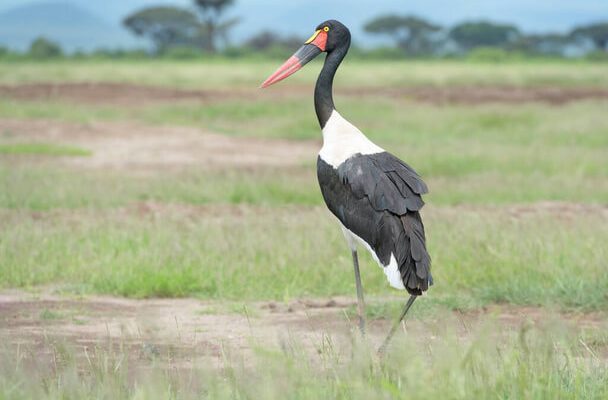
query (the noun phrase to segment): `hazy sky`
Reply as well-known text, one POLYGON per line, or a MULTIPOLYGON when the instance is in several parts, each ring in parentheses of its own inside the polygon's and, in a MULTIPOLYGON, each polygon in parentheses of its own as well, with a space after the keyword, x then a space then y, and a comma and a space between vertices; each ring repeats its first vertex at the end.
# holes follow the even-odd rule
MULTIPOLYGON (((577 24, 608 19, 608 0, 471 0, 467 1, 451 0, 381 0, 365 1, 343 0, 292 0, 288 1, 264 0, 237 0, 237 4, 229 14, 241 17, 242 23, 234 30, 234 39, 241 39, 263 29, 296 34, 305 36, 321 21, 329 18, 338 19, 350 27, 355 37, 360 34, 363 23, 371 17, 383 13, 414 13, 441 24, 448 25, 467 19, 485 18, 500 21, 515 23, 525 31, 531 32, 550 31, 564 31, 577 24)), ((191 4, 191 0, 104 0, 100 1, 82 0, 59 0, 77 4, 92 11, 109 22, 117 23, 127 14, 140 7, 162 4, 174 4, 187 5, 191 4)), ((40 0, 0 0, 0 11, 19 5, 35 2, 40 0)))

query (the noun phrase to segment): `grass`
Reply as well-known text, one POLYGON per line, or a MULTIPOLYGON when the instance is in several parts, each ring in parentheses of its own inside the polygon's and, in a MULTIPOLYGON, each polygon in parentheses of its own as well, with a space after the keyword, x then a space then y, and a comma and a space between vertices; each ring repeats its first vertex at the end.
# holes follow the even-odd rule
MULTIPOLYGON (((351 117, 373 140, 413 165, 431 186, 431 192, 427 199, 431 204, 503 204, 533 202, 547 199, 576 202, 608 202, 608 171, 605 167, 605 150, 608 146, 608 121, 605 116, 606 101, 583 101, 557 107, 537 104, 512 105, 494 104, 474 106, 450 105, 441 107, 372 97, 357 100, 346 97, 341 102, 343 114, 351 117)), ((0 164, 0 181, 12 189, 0 194, 0 206, 40 209, 59 207, 122 205, 139 200, 169 201, 191 204, 214 203, 287 204, 321 204, 313 168, 315 155, 311 153, 309 167, 286 171, 274 170, 207 173, 192 171, 178 175, 163 172, 147 178, 126 176, 109 171, 103 173, 79 172, 38 165, 0 164)), ((309 100, 297 96, 279 102, 273 97, 256 101, 228 100, 202 106, 197 104, 159 105, 130 109, 107 106, 77 105, 50 103, 0 101, 0 116, 8 118, 32 118, 55 119, 85 124, 101 120, 133 120, 147 124, 189 125, 230 135, 298 139, 319 139, 319 134, 309 100)))
MULTIPOLYGON (((390 99, 374 96, 359 98, 339 95, 336 100, 341 114, 354 123, 372 139, 384 145, 403 146, 447 145, 478 143, 478 145, 568 147, 573 145, 588 148, 608 145, 608 140, 604 134, 608 124, 602 114, 608 103, 604 100, 575 102, 560 106, 529 103, 517 104, 444 105, 440 106, 414 102, 406 98, 390 99)), ((257 95, 252 100, 227 99, 206 104, 192 103, 150 105, 128 109, 124 107, 108 105, 77 104, 56 101, 52 102, 0 100, 0 117, 7 118, 54 120, 84 124, 101 121, 133 120, 141 123, 192 126, 226 135, 294 139, 319 139, 320 134, 312 103, 308 97, 296 94, 279 99, 274 96, 257 95)))
POLYGON ((423 399, 434 398, 457 399, 483 398, 576 399, 602 399, 608 396, 608 373, 606 364, 589 356, 589 349, 578 335, 566 332, 561 327, 546 327, 538 328, 524 327, 512 334, 491 331, 479 332, 469 341, 463 341, 450 332, 434 333, 433 339, 423 338, 419 341, 397 340, 386 359, 378 359, 366 343, 355 343, 352 355, 344 354, 329 337, 317 342, 318 354, 307 356, 297 341, 286 342, 282 351, 259 348, 251 361, 227 351, 221 361, 223 368, 215 369, 189 362, 179 369, 163 368, 161 362, 149 362, 141 369, 120 350, 99 349, 72 351, 59 343, 42 344, 46 352, 54 355, 52 363, 31 355, 25 346, 5 351, 6 362, 0 363, 0 397, 7 399, 63 399, 68 398, 111 399, 285 399, 387 399, 423 399))
MULTIPOLYGON (((113 82, 167 86, 183 88, 212 89, 232 87, 256 87, 281 64, 282 60, 220 60, 190 61, 151 60, 134 61, 66 60, 43 62, 0 62, 0 84, 10 84, 41 82, 113 82)), ((341 86, 412 86, 421 85, 444 86, 473 85, 492 85, 498 82, 503 85, 526 86, 569 86, 608 87, 607 68, 606 64, 581 61, 553 61, 489 63, 439 60, 435 61, 367 61, 347 59, 340 71, 337 82, 341 86)), ((298 84, 312 81, 320 68, 320 62, 314 62, 289 80, 293 83, 298 84)))
MULTIPOLYGON (((134 357, 122 343, 73 348, 44 335, 44 343, 0 345, 0 399, 80 398, 145 399, 401 398, 602 399, 608 397, 608 372, 604 357, 608 337, 599 326, 586 326, 573 334, 561 324, 529 327, 504 332, 491 320, 486 329, 463 338, 445 326, 429 324, 454 310, 474 310, 494 303, 603 314, 608 311, 607 227, 604 203, 608 203, 606 100, 587 100, 556 106, 535 103, 459 105, 418 104, 411 99, 337 95, 339 110, 374 140, 414 165, 432 189, 424 213, 436 285, 413 307, 411 317, 426 321, 424 334, 397 337, 389 357, 379 361, 367 345, 354 340, 354 353, 325 333, 315 341, 313 355, 293 339, 283 342, 282 351, 259 347, 252 359, 223 348, 221 369, 173 358, 159 359, 143 346, 134 357), (546 202, 565 201, 576 204, 537 205, 546 202)), ((0 144, 0 288, 36 289, 48 284, 61 293, 81 295, 100 293, 132 297, 196 297, 218 300, 215 308, 200 309, 200 313, 234 313, 255 318, 250 301, 343 295, 355 298, 350 254, 337 226, 323 205, 314 175, 314 153, 307 165, 289 168, 217 169, 93 169, 69 164, 46 155, 90 155, 87 150, 49 143, 0 144)), ((203 103, 118 105, 0 99, 0 119, 39 119, 81 124, 112 121, 191 126, 232 136, 320 140, 310 98, 297 89, 294 94, 257 93, 249 98, 222 97, 203 103)), ((500 85, 608 88, 607 65, 580 62, 544 62, 491 64, 456 62, 347 62, 337 79, 339 87, 500 85)), ((107 81, 197 89, 254 88, 280 61, 251 62, 216 60, 207 62, 96 62, 0 63, 0 84, 107 81)), ((369 318, 396 314, 404 294, 389 291, 383 274, 366 253, 360 257, 369 318)), ((55 324, 76 316, 45 308, 38 316, 42 323, 55 324)), ((311 84, 319 63, 292 77, 292 87, 311 84)), ((10 131, 10 141, 22 133, 10 131)))
MULTIPOLYGON (((153 174, 126 175, 116 171, 75 170, 49 165, 0 161, 0 189, 0 208, 20 210, 48 211, 58 208, 64 209, 128 207, 140 202, 171 203, 190 205, 214 204, 280 206, 291 205, 313 206, 323 204, 316 178, 314 165, 285 170, 270 168, 215 172, 193 171, 178 173, 160 171, 153 174)), ((431 175, 419 168, 432 192, 424 198, 428 204, 444 206, 465 204, 486 205, 503 205, 529 203, 548 200, 595 204, 602 204, 608 202, 608 181, 599 170, 596 176, 582 172, 576 166, 563 168, 561 172, 542 171, 543 166, 551 169, 559 167, 557 161, 548 157, 537 158, 538 167, 514 154, 521 163, 503 171, 491 157, 483 156, 486 161, 479 169, 460 176, 458 171, 451 173, 445 161, 439 161, 448 171, 431 175)), ((598 151, 592 150, 588 158, 581 151, 579 168, 599 169, 603 163, 598 151)), ((452 160, 461 159, 461 155, 454 155, 452 160)), ((533 157, 532 150, 525 150, 533 157)))
POLYGON ((42 320, 58 320, 63 318, 63 315, 60 313, 52 310, 46 309, 45 309, 40 313, 39 318, 42 320))
POLYGON ((0 144, 0 154, 19 155, 33 155, 56 156, 89 156, 93 153, 88 150, 72 146, 60 145, 49 143, 13 143, 9 144, 0 144))
MULTIPOLYGON (((285 300, 306 296, 354 295, 350 255, 336 224, 323 209, 209 206, 201 208, 168 208, 139 216, 137 209, 105 212, 85 211, 55 214, 44 217, 27 213, 5 213, 0 234, 0 285, 6 287, 29 287, 51 283, 65 286, 84 285, 84 291, 138 297, 199 296, 205 298, 240 300, 272 299, 285 300)), ((425 214, 436 283, 428 299, 430 308, 469 309, 492 303, 551 306, 587 311, 608 309, 605 289, 608 285, 608 274, 603 263, 608 255, 603 244, 608 238, 607 224, 600 224, 595 214, 559 219, 551 211, 514 219, 508 213, 493 209, 477 210, 430 208, 425 214)), ((364 286, 368 294, 379 295, 389 293, 384 276, 368 255, 362 254, 364 286)))
POLYGON ((162 171, 154 174, 138 175, 126 175, 120 171, 100 171, 74 170, 55 166, 9 162, 4 163, 0 161, 0 188, 8 189, 0 191, 0 208, 19 210, 51 211, 55 209, 77 209, 82 208, 105 209, 117 207, 129 207, 142 202, 171 203, 193 205, 216 204, 246 204, 276 206, 289 204, 308 205, 320 204, 321 200, 317 183, 310 169, 304 171, 298 168, 281 172, 274 169, 222 171, 218 172, 183 172, 178 174, 162 171))
MULTIPOLYGON (((4 229, 0 241, 0 285, 6 287, 51 284, 125 296, 197 296, 220 299, 286 299, 302 296, 352 295, 352 280, 347 251, 333 221, 327 218, 314 174, 314 153, 309 164, 298 167, 213 170, 121 170, 77 169, 48 160, 0 159, 0 206, 4 229)), ((607 310, 608 300, 602 290, 608 283, 601 261, 606 258, 603 243, 608 237, 600 210, 568 219, 552 211, 519 219, 510 218, 510 206, 545 201, 565 201, 580 204, 608 203, 608 172, 605 159, 608 125, 605 100, 587 100, 556 106, 534 103, 514 104, 446 105, 420 104, 406 98, 337 96, 339 109, 375 141, 415 166, 430 186, 428 219, 430 243, 438 284, 428 302, 430 309, 443 307, 465 309, 496 302, 526 305, 548 305, 585 310, 607 310)), ((152 104, 130 107, 83 103, 0 100, 0 118, 48 119, 87 125, 99 121, 135 121, 139 123, 193 126, 229 135, 304 140, 320 138, 309 97, 297 92, 291 95, 259 94, 253 99, 221 98, 208 103, 152 104)), ((414 72, 413 80, 394 84, 430 84, 426 69, 443 71, 441 85, 481 83, 486 79, 524 86, 553 83, 585 85, 575 79, 587 79, 605 67, 599 64, 511 64, 491 67, 481 64, 411 62, 378 65, 379 75, 403 67, 414 72)), ((141 72, 142 82, 178 86, 195 83, 201 74, 212 74, 220 84, 243 72, 242 78, 229 87, 250 84, 265 65, 237 64, 226 72, 218 72, 227 65, 219 61, 201 65, 160 61, 147 69, 138 63, 117 63, 111 79, 128 80, 141 72)), ((62 62, 45 64, 45 80, 79 80, 82 72, 97 80, 113 65, 62 62)), ((373 294, 386 293, 386 284, 378 270, 368 270, 366 290, 373 294)), ((341 79, 360 86, 373 83, 359 75, 368 64, 353 63, 341 79)), ((26 64, 16 82, 27 82, 40 65, 26 64)), ((410 79, 408 74, 395 74, 401 79, 410 79)))

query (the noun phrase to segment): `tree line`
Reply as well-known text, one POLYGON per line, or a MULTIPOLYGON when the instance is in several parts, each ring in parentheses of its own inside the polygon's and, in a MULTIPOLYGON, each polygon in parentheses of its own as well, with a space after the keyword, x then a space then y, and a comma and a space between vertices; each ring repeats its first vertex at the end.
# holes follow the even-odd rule
MULTIPOLYGON (((383 58, 416 57, 421 58, 516 54, 528 56, 580 57, 591 55, 599 59, 608 59, 608 22, 600 22, 576 27, 568 32, 529 35, 523 32, 515 25, 497 23, 489 21, 465 21, 450 27, 442 26, 417 15, 380 15, 367 22, 363 28, 367 34, 388 39, 392 46, 380 46, 374 49, 353 48, 356 55, 383 58)), ((188 8, 168 6, 146 7, 127 16, 122 24, 135 35, 149 40, 152 45, 152 55, 145 51, 101 50, 93 53, 101 56, 118 57, 122 55, 184 58, 215 54, 230 56, 241 56, 260 52, 282 56, 300 45, 302 40, 298 37, 288 37, 269 31, 260 32, 238 46, 231 45, 230 32, 241 21, 237 18, 225 18, 226 11, 235 4, 235 0, 192 0, 192 6, 188 8)), ((32 43, 29 53, 34 58, 60 57, 62 51, 58 44, 40 37, 32 43)), ((4 53, 0 47, 0 56, 4 53)))
POLYGON ((407 16, 387 15, 377 17, 367 23, 363 28, 367 33, 378 35, 385 35, 391 38, 397 48, 414 57, 419 56, 435 56, 464 54, 479 48, 495 48, 510 51, 518 51, 523 53, 559 56, 581 56, 590 52, 608 50, 608 22, 603 22, 576 27, 567 33, 557 33, 526 35, 516 25, 494 23, 489 21, 466 21, 451 27, 443 27, 416 16, 407 16))
MULTIPOLYGON (((466 21, 451 27, 445 27, 417 16, 392 14, 375 17, 364 25, 364 30, 371 35, 384 36, 391 39, 395 48, 405 56, 414 57, 429 57, 463 55, 480 48, 491 48, 524 53, 557 56, 581 56, 594 51, 608 51, 608 21, 576 27, 569 32, 559 33, 527 35, 514 25, 496 23, 488 21, 466 21)), ((156 54, 161 54, 173 48, 199 48, 205 52, 217 52, 220 41, 224 50, 229 48, 229 32, 240 21, 236 18, 226 19, 222 18, 223 13, 234 4, 234 0, 193 0, 193 9, 170 7, 150 7, 136 12, 124 19, 124 25, 136 35, 148 38, 153 42, 156 54)), ((281 35, 266 31, 249 38, 241 47, 257 50, 267 50, 285 47, 293 48, 300 44, 301 39, 290 37, 282 40, 281 35)))

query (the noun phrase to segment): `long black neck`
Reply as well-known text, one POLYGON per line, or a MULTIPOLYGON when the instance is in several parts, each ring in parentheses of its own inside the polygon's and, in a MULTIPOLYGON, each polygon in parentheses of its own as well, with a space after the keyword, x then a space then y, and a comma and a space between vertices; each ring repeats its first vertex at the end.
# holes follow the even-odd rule
POLYGON ((322 129, 324 128, 332 113, 335 109, 333 99, 333 83, 334 77, 338 68, 348 51, 348 45, 344 45, 336 48, 327 54, 324 64, 316 83, 314 97, 315 109, 319 123, 322 129))

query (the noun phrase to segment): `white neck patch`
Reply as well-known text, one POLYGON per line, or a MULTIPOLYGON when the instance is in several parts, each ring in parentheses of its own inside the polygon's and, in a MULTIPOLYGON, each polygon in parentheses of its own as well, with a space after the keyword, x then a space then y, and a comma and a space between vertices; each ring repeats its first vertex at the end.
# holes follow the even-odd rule
POLYGON ((373 143, 357 128, 345 119, 334 109, 323 130, 323 146, 319 153, 320 158, 333 167, 336 168, 350 157, 358 153, 363 154, 373 154, 386 151, 373 143))

